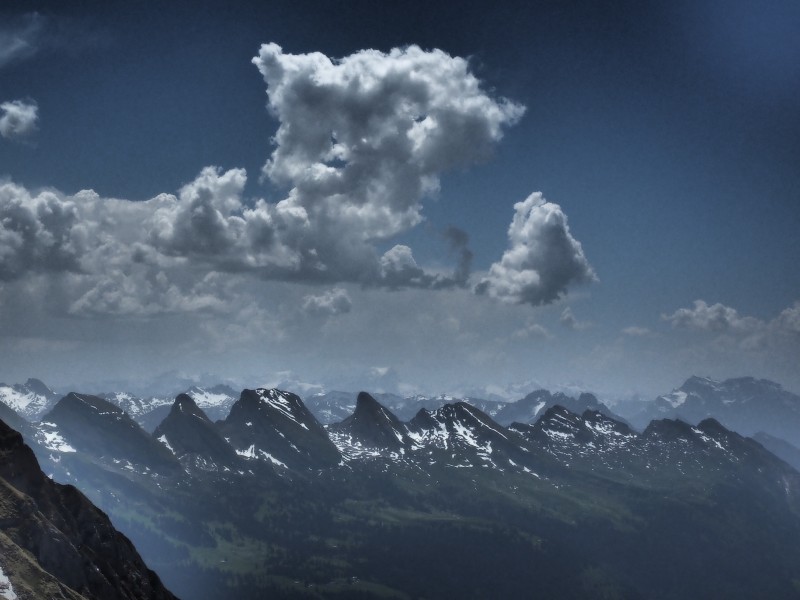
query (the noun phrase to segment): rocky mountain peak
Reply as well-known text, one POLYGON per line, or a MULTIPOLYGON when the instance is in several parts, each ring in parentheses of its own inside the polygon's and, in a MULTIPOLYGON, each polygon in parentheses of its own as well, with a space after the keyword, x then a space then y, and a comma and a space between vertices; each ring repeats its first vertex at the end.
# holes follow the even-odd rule
POLYGON ((196 404, 192 398, 186 394, 178 394, 169 414, 154 431, 153 438, 170 450, 188 468, 195 468, 207 471, 219 471, 235 465, 240 461, 235 451, 224 438, 217 427, 196 404))
POLYGON ((169 451, 153 439, 119 407, 99 397, 72 392, 60 400, 52 410, 44 416, 43 421, 56 428, 51 434, 56 434, 74 448, 104 458, 109 461, 127 461, 144 471, 150 470, 164 474, 171 474, 181 470, 179 463, 169 451))
POLYGON ((679 419, 659 419, 651 422, 642 434, 646 439, 657 439, 661 441, 671 441, 682 440, 692 442, 697 442, 697 435, 691 425, 679 419))
POLYGON ((360 392, 357 397, 356 406, 354 413, 340 423, 331 425, 329 429, 331 433, 337 436, 337 442, 342 435, 348 438, 347 443, 356 444, 368 448, 382 449, 393 451, 409 448, 413 445, 406 426, 391 412, 366 392, 360 392))
POLYGON ((205 413, 200 409, 196 403, 188 394, 182 393, 177 396, 170 412, 170 416, 174 413, 196 417, 204 421, 211 422, 205 413))
POLYGON ((311 414, 297 395, 280 390, 259 388, 255 390, 243 389, 239 400, 233 405, 227 418, 218 423, 222 432, 240 455, 252 458, 261 458, 282 467, 293 466, 308 468, 337 464, 342 457, 318 420, 311 414))
POLYGON ((44 383, 40 380, 36 378, 30 378, 26 380, 24 386, 31 392, 45 396, 51 396, 56 394, 44 383))

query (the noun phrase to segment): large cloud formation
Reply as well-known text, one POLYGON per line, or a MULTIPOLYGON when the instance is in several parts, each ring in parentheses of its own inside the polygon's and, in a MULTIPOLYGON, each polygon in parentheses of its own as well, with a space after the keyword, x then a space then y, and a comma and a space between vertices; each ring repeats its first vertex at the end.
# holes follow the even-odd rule
POLYGON ((691 308, 681 308, 670 314, 662 314, 662 319, 670 323, 673 328, 692 331, 712 336, 718 346, 732 345, 739 349, 751 350, 769 347, 785 349, 789 355, 796 354, 800 340, 800 301, 796 301, 790 306, 781 311, 776 317, 766 320, 751 316, 742 315, 734 308, 718 303, 710 305, 702 300, 696 300, 691 308))
POLYGON ((78 209, 75 203, 49 191, 33 196, 24 188, 7 181, 0 181, 0 281, 7 281, 20 278, 29 272, 79 271, 79 261, 89 242, 86 229, 82 226, 78 209))
POLYGON ((476 291, 510 303, 538 305, 551 303, 566 293, 568 286, 574 283, 594 281, 597 277, 584 254, 580 243, 570 233, 566 216, 559 205, 545 201, 541 193, 532 193, 525 201, 514 204, 515 214, 508 231, 509 247, 504 253, 500 261, 491 265, 488 275, 476 286, 476 291))
POLYGON ((663 319, 671 323, 672 327, 700 331, 745 333, 755 331, 763 327, 764 323, 753 317, 741 316, 736 309, 719 303, 711 305, 702 300, 696 300, 692 308, 680 308, 670 315, 662 315, 663 319))
MULTIPOLYGON (((274 44, 266 44, 253 60, 267 84, 268 107, 279 123, 262 175, 286 193, 278 203, 244 196, 248 174, 242 169, 205 168, 175 195, 165 194, 140 202, 100 197, 90 190, 69 196, 54 190, 34 192, 8 181, 0 181, 0 282, 57 274, 70 314, 148 315, 161 312, 222 311, 231 304, 231 281, 244 278, 335 285, 348 283, 392 289, 411 288, 438 289, 469 286, 472 257, 466 232, 450 227, 443 233, 457 262, 451 273, 427 270, 416 261, 411 248, 399 243, 382 253, 377 248, 423 221, 422 201, 437 191, 441 173, 487 159, 505 129, 522 117, 524 107, 484 91, 464 59, 412 46, 384 53, 368 49, 336 61, 318 53, 290 55, 274 44)), ((505 301, 537 305, 552 302, 572 283, 595 278, 559 206, 533 195, 518 205, 509 232, 511 246, 476 289, 505 301)), ((343 313, 350 309, 349 299, 338 290, 334 295, 308 296, 305 312, 343 313)))
MULTIPOLYGON (((507 100, 490 98, 471 73, 467 61, 436 50, 426 52, 415 46, 384 53, 373 50, 362 51, 337 61, 319 53, 290 55, 275 44, 265 44, 254 61, 267 85, 268 107, 281 124, 274 138, 276 146, 262 173, 276 184, 291 188, 282 206, 307 216, 298 270, 310 276, 371 282, 385 280, 388 285, 442 286, 444 280, 421 273, 406 247, 392 249, 382 260, 376 260, 372 244, 403 232, 423 221, 421 199, 438 189, 440 173, 454 167, 465 166, 488 157, 493 145, 502 137, 502 128, 519 120, 525 109, 507 100)), ((464 278, 457 274, 452 283, 464 278)))

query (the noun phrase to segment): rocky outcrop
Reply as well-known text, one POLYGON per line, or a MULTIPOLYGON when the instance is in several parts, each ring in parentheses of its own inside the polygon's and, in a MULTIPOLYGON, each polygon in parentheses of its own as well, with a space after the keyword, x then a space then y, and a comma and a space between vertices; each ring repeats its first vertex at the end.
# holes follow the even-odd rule
POLYGON ((20 598, 25 590, 33 590, 33 597, 78 598, 105 600, 132 600, 137 599, 170 600, 175 598, 162 584, 157 575, 148 569, 130 541, 115 529, 106 515, 98 509, 76 488, 55 483, 44 475, 32 451, 24 442, 20 434, 0 420, 0 544, 4 547, 2 567, 20 598), (31 555, 37 564, 30 564, 31 555))

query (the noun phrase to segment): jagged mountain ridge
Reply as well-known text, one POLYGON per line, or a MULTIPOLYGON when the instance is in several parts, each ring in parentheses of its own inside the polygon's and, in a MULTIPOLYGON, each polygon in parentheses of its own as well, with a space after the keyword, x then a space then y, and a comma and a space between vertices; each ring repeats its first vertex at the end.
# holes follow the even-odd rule
POLYGON ((616 414, 601 402, 595 395, 588 393, 580 393, 577 398, 569 396, 561 392, 551 392, 542 388, 532 392, 516 402, 505 404, 494 417, 500 424, 509 425, 514 422, 523 423, 533 423, 547 410, 555 406, 561 406, 575 413, 580 414, 587 410, 599 412, 617 421, 626 422, 622 417, 616 414))
MULTIPOLYGON (((152 433, 168 414, 174 402, 174 396, 141 398, 126 392, 98 394, 101 398, 106 399, 125 411, 147 431, 152 433)), ((181 392, 190 396, 212 421, 223 419, 228 415, 232 406, 238 398, 238 393, 228 386, 220 384, 210 387, 192 386, 181 392)))
POLYGON ((328 432, 332 437, 339 451, 344 455, 356 455, 361 447, 382 452, 404 452, 413 446, 413 441, 409 435, 407 426, 397 417, 366 392, 360 392, 357 397, 357 402, 353 413, 341 422, 328 426, 328 432))
MULTIPOLYGON (((678 502, 688 519, 697 518, 696 507, 684 500, 703 493, 719 503, 722 497, 742 498, 742 490, 759 490, 759 502, 768 502, 787 532, 800 531, 790 514, 797 498, 796 472, 761 448, 710 422, 697 426, 671 420, 658 420, 641 434, 595 410, 577 414, 557 406, 545 411, 535 423, 504 426, 469 404, 456 402, 431 411, 423 410, 406 422, 366 393, 351 416, 324 429, 296 395, 276 390, 245 390, 226 420, 212 424, 189 398, 177 398, 171 408, 183 422, 203 422, 202 429, 237 452, 238 464, 232 468, 201 468, 182 457, 180 471, 173 475, 126 469, 125 445, 103 444, 118 454, 103 456, 102 469, 89 472, 76 468, 79 460, 95 460, 74 440, 75 430, 51 429, 37 451, 58 476, 94 487, 92 492, 146 551, 161 556, 174 552, 176 562, 159 563, 159 568, 181 587, 180 548, 193 547, 231 560, 230 544, 256 548, 252 556, 269 556, 274 543, 295 549, 299 535, 318 536, 322 530, 339 539, 357 523, 369 523, 386 510, 388 523, 408 523, 393 533, 391 547, 402 553, 397 536, 412 535, 416 520, 431 520, 450 532, 443 537, 452 545, 450 523, 468 523, 476 517, 475 542, 483 545, 486 523, 503 522, 514 530, 538 523, 546 529, 530 532, 550 540, 579 538, 569 550, 570 564, 590 545, 589 535, 614 547, 623 542, 618 535, 592 526, 590 534, 549 531, 538 510, 556 514, 558 520, 623 518, 624 528, 637 530, 649 520, 628 522, 624 516, 646 498, 646 505, 678 502), (125 515, 142 510, 159 528, 142 530, 140 521, 129 527, 125 515), (727 495, 717 496, 725 486, 733 486, 727 495)), ((308 541, 308 556, 324 556, 353 565, 368 561, 373 579, 409 592, 412 582, 383 574, 374 543, 361 542, 364 554, 350 555, 342 549, 352 544, 319 547, 308 541)), ((220 576, 194 570, 192 587, 175 588, 191 598, 226 597, 225 564, 215 560, 220 576)), ((627 581, 622 566, 612 569, 614 585, 628 591, 644 584, 627 581)), ((85 420, 86 430, 109 432, 107 421, 98 418, 85 420)), ((763 573, 784 564, 767 550, 774 539, 765 537, 758 547, 777 562, 763 573)), ((686 531, 682 521, 671 521, 658 536, 686 531)), ((172 434, 188 448, 193 435, 178 427, 172 434)), ((293 577, 317 568, 294 560, 293 577)), ((267 584, 254 584, 252 596, 236 592, 236 597, 262 597, 267 584)), ((118 421, 120 414, 100 405, 105 419, 118 421)), ((736 582, 734 567, 720 567, 720 572, 736 582)), ((546 557, 516 549, 544 566, 546 557)), ((743 505, 754 524, 765 518, 743 505)), ((263 562, 252 560, 252 570, 264 570, 263 562)), ((286 569, 286 564, 272 561, 270 569, 286 569)), ((474 572, 462 579, 478 586, 474 572)), ((665 580, 660 585, 672 589, 681 584, 665 580)), ((415 553, 433 552, 437 545, 429 541, 429 547, 415 553)), ((325 567, 325 573, 341 573, 337 567, 325 567)), ((544 572, 533 570, 541 586, 544 572)), ((576 589, 573 597, 593 597, 576 589)), ((509 588, 507 597, 521 597, 509 588)), ((448 585, 462 585, 448 578, 448 585)))
POLYGON ((759 432, 751 437, 776 456, 777 456, 792 466, 800 472, 800 448, 781 439, 763 432, 759 432))
POLYGON ((227 418, 218 425, 223 435, 241 456, 252 458, 262 458, 282 467, 321 468, 337 465, 341 457, 322 426, 305 406, 301 399, 295 394, 274 389, 249 390, 242 391, 240 399, 233 405, 227 418))

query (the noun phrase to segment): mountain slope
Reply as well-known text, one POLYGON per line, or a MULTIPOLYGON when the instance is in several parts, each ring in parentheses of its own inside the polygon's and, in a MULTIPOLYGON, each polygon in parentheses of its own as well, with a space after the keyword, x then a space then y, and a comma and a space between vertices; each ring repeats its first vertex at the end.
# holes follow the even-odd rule
POLYGON ((532 424, 548 409, 555 406, 560 406, 567 409, 573 413, 580 414, 587 410, 599 412, 615 420, 625 422, 622 418, 611 411, 592 394, 582 393, 576 399, 559 392, 552 393, 544 389, 540 389, 532 392, 518 401, 505 404, 495 415, 495 420, 504 425, 508 425, 514 422, 532 424))
POLYGON ((335 466, 341 460, 341 456, 322 426, 309 411, 297 395, 276 389, 246 390, 242 392, 239 400, 233 405, 227 418, 219 423, 220 431, 241 456, 266 460, 280 467, 303 468, 321 468, 335 466))
POLYGON ((785 440, 800 447, 800 396, 784 390, 779 384, 768 380, 746 377, 717 381, 712 379, 693 376, 672 392, 659 397, 635 417, 638 423, 644 425, 653 419, 664 418, 679 418, 694 425, 706 418, 713 417, 727 427, 745 435, 752 435, 760 431, 785 440))
POLYGON ((207 470, 218 470, 235 467, 240 461, 236 453, 223 437, 217 428, 197 405, 191 397, 186 394, 180 394, 176 398, 169 414, 153 433, 153 437, 163 444, 179 458, 184 465, 207 470))
POLYGON ((0 420, 1 420, 14 429, 21 432, 23 429, 30 432, 31 428, 30 423, 14 410, 0 401, 0 420))
POLYGON ((767 450, 783 460, 800 472, 800 448, 797 447, 781 439, 763 432, 759 432, 751 437, 763 446, 767 450))
POLYGON ((55 404, 60 396, 54 392, 41 381, 31 377, 23 384, 16 384, 12 385, 0 384, 0 401, 11 408, 20 415, 31 421, 37 420, 55 404))
POLYGON ((101 458, 108 463, 115 461, 124 462, 146 471, 170 475, 182 472, 180 464, 170 451, 147 434, 123 411, 109 402, 98 397, 82 394, 70 393, 59 401, 53 409, 43 417, 41 433, 44 437, 53 440, 62 447, 66 445, 74 451, 79 450, 94 457, 101 458))
POLYGON ((42 473, 31 449, 23 443, 22 436, 0 421, 0 545, 4 549, 0 561, 4 574, 18 594, 29 591, 39 597, 100 599, 105 600, 147 598, 169 600, 175 598, 162 585, 157 575, 148 569, 128 539, 115 530, 106 516, 75 488, 54 483, 42 473))
POLYGON ((346 446, 349 450, 357 450, 361 448, 391 452, 404 452, 412 447, 413 441, 409 436, 406 426, 392 413, 375 400, 372 396, 365 392, 360 392, 357 397, 357 403, 353 414, 340 423, 330 425, 328 431, 334 439, 334 443, 341 449, 346 446))

